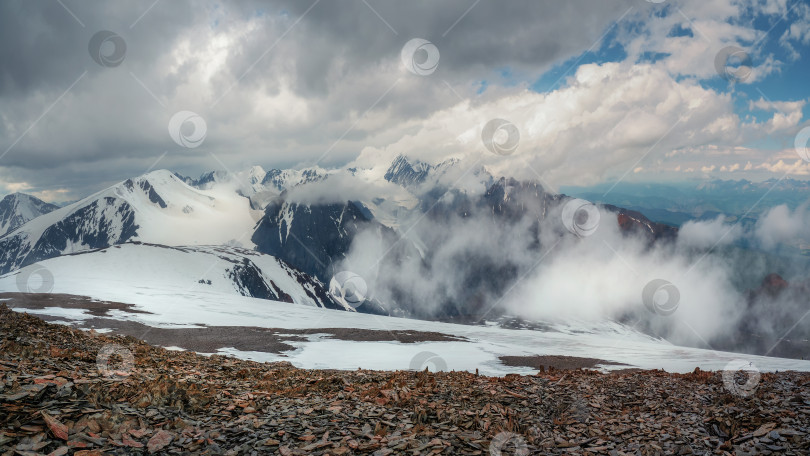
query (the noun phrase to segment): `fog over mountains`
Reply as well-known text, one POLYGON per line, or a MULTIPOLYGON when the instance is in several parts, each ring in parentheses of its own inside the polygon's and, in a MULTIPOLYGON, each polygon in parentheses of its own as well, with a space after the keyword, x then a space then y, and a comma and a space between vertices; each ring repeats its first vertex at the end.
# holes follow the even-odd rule
POLYGON ((680 228, 651 221, 641 212, 610 205, 596 205, 545 189, 539 182, 492 175, 485 168, 456 159, 430 164, 400 156, 378 166, 264 171, 259 165, 234 173, 217 170, 192 179, 163 169, 129 179, 60 209, 14 194, 4 199, 4 220, 22 220, 33 215, 32 206, 43 212, 0 238, 0 273, 22 278, 43 267, 58 282, 59 272, 74 268, 128 287, 162 284, 340 310, 473 324, 491 321, 507 326, 538 327, 553 322, 614 321, 679 344, 799 356, 806 350, 807 325, 794 327, 792 340, 778 343, 790 324, 802 316, 808 283, 806 260, 778 249, 783 240, 802 235, 793 231, 807 219, 807 208, 775 207, 749 225, 722 218, 684 223, 680 228), (335 283, 334 277, 343 270, 355 277, 353 284, 335 283))

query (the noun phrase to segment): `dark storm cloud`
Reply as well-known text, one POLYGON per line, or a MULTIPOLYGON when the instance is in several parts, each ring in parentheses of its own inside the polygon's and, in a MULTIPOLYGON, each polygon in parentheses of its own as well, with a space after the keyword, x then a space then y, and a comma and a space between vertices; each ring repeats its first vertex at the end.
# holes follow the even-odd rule
MULTIPOLYGON (((437 45, 441 52, 441 63, 437 75, 453 79, 460 75, 482 78, 506 67, 525 70, 535 73, 549 64, 590 47, 610 24, 617 19, 631 6, 640 6, 638 1, 596 2, 585 0, 565 1, 513 1, 507 2, 458 0, 441 2, 428 1, 394 2, 369 1, 370 8, 359 2, 324 2, 312 10, 308 17, 308 25, 330 38, 324 42, 331 43, 335 55, 343 54, 357 65, 370 64, 398 52, 408 39, 416 37, 427 39, 437 45)), ((300 78, 314 87, 323 87, 322 83, 312 81, 320 73, 301 73, 300 78)), ((309 3, 290 0, 286 5, 300 14, 309 3)), ((328 63, 325 59, 318 59, 324 66, 328 63)))
POLYGON ((321 163, 334 166, 354 158, 371 135, 396 141, 400 125, 410 119, 424 118, 473 94, 482 80, 497 82, 502 71, 512 71, 531 81, 551 65, 588 49, 632 4, 642 9, 644 2, 536 1, 508 2, 463 0, 442 2, 368 1, 318 2, 313 8, 311 2, 295 1, 218 3, 175 1, 122 3, 63 1, 65 7, 52 1, 0 1, 0 155, 0 184, 26 183, 34 189, 68 187, 75 198, 110 182, 145 172, 160 156, 165 156, 157 166, 193 173, 221 166, 209 156, 212 151, 227 164, 290 165, 316 159, 332 148, 321 163), (208 123, 208 135, 202 147, 192 150, 177 148, 166 131, 169 118, 180 109, 198 112, 208 123), (417 37, 431 41, 440 49, 441 57, 436 73, 423 78, 403 71, 399 52, 407 41, 417 37), (127 53, 121 65, 108 69, 94 62, 88 51, 88 42, 98 30, 110 30, 126 41, 127 53))
POLYGON ((65 9, 58 2, 44 1, 7 1, 0 5, 0 96, 27 95, 36 90, 64 90, 64 83, 71 81, 70 76, 79 74, 93 63, 88 52, 88 42, 94 33, 103 29, 109 29, 140 45, 131 49, 131 53, 127 57, 128 61, 137 61, 139 56, 144 56, 143 61, 149 62, 152 57, 166 50, 160 44, 170 44, 180 29, 193 24, 201 15, 184 2, 167 2, 158 9, 154 7, 143 20, 139 27, 128 28, 149 6, 148 2, 111 3, 99 2, 81 2, 64 0, 65 9))

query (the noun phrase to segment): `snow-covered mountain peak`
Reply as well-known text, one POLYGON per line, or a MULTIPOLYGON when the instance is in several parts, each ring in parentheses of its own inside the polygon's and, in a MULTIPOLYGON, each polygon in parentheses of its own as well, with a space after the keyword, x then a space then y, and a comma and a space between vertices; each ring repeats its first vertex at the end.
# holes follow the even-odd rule
POLYGON ((0 240, 0 274, 28 264, 68 253, 103 248, 133 240, 166 245, 240 245, 252 248, 250 236, 260 212, 252 208, 249 200, 226 186, 214 186, 208 190, 192 187, 174 174, 165 170, 157 170, 136 178, 128 179, 77 202, 39 217, 25 224, 0 240))
POLYGON ((453 158, 434 164, 427 163, 401 155, 398 155, 385 172, 384 179, 404 187, 413 189, 418 193, 440 187, 459 190, 466 193, 480 193, 493 183, 493 177, 485 168, 453 158), (466 167, 471 165, 475 166, 474 170, 466 167))
POLYGON ((43 201, 33 196, 22 193, 13 193, 0 200, 0 237, 15 230, 29 221, 48 213, 58 209, 59 207, 43 201))
POLYGON ((274 189, 280 192, 302 185, 323 180, 329 175, 340 171, 336 170, 327 170, 323 168, 315 166, 298 170, 292 169, 272 169, 267 172, 262 180, 262 184, 268 189, 274 189))
POLYGON ((267 172, 263 167, 257 165, 251 167, 243 172, 247 179, 251 184, 260 184, 263 180, 267 172))
POLYGON ((233 172, 221 170, 207 172, 201 175, 198 179, 194 179, 176 174, 173 175, 186 184, 197 189, 208 190, 214 189, 215 187, 226 188, 252 200, 262 201, 254 205, 257 209, 261 209, 271 197, 278 195, 281 191, 276 189, 265 186, 263 182, 268 174, 263 167, 256 165, 237 172, 233 172))

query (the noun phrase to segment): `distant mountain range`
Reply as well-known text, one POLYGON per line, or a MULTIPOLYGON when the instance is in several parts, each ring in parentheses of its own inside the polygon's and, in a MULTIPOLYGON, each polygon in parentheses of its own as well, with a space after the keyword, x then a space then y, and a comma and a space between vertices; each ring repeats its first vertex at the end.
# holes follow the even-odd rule
POLYGON ((605 183, 588 187, 565 186, 559 190, 569 195, 601 203, 614 205, 642 212, 652 220, 677 226, 691 220, 702 220, 713 219, 722 214, 734 221, 739 217, 745 216, 748 222, 754 221, 762 211, 784 203, 793 210, 810 199, 810 181, 798 180, 789 178, 777 179, 773 178, 759 182, 745 180, 713 180, 705 182, 653 183, 605 183))
MULTIPOLYGON (((464 218, 474 209, 490 213, 505 224, 525 215, 528 206, 534 207, 530 215, 540 221, 568 197, 546 192, 539 184, 494 177, 481 168, 472 173, 479 182, 481 191, 477 193, 453 188, 443 180, 458 162, 449 161, 436 165, 428 165, 399 156, 382 169, 340 169, 266 170, 256 166, 238 173, 210 172, 195 179, 162 170, 124 181, 65 207, 59 208, 22 194, 10 195, 3 200, 2 222, 6 232, 0 238, 0 274, 12 273, 24 267, 66 255, 88 252, 88 259, 111 247, 124 244, 141 245, 130 249, 144 249, 145 244, 186 249, 198 246, 223 246, 247 249, 273 257, 301 273, 298 277, 314 289, 323 289, 337 271, 335 266, 345 259, 358 232, 371 230, 395 247, 393 254, 412 258, 422 256, 426 246, 413 239, 402 241, 401 223, 427 217, 434 220, 455 216, 464 218), (359 199, 342 199, 340 195, 331 195, 330 183, 349 176, 362 182, 372 182, 381 177, 391 185, 381 192, 359 199), (319 185, 332 200, 301 201, 298 189, 307 189, 319 185)), ((291 293, 288 289, 272 295, 267 292, 273 279, 257 273, 250 279, 234 279, 233 292, 272 299, 291 293)), ((623 228, 643 230, 653 239, 670 230, 646 219, 642 214, 613 207, 605 209, 623 215, 623 228)), ((377 303, 357 309, 379 313, 392 311, 390 304, 377 303)), ((329 302, 329 296, 320 296, 314 303, 325 307, 347 308, 344 302, 329 302)), ((246 274, 260 267, 246 263, 231 270, 246 274)), ((507 273, 494 287, 504 289, 510 281, 507 273)), ((409 304, 404 301, 397 304, 398 310, 410 313, 409 304)))

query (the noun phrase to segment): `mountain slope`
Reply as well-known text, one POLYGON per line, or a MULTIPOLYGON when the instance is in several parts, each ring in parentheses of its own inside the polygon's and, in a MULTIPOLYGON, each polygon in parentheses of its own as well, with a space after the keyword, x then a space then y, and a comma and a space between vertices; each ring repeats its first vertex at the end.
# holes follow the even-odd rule
POLYGON ((329 265, 343 259, 357 233, 364 229, 373 228, 385 231, 391 231, 374 220, 372 215, 362 204, 355 202, 347 202, 343 204, 318 204, 306 205, 277 199, 267 206, 264 217, 258 223, 252 239, 258 251, 275 256, 324 281, 328 281, 333 272, 329 265))
POLYGON ((3 198, 0 202, 0 237, 10 233, 31 220, 58 209, 58 206, 45 202, 33 196, 21 193, 13 193, 3 198))
POLYGON ((133 179, 127 180, 75 203, 32 220, 0 240, 0 274, 46 259, 69 253, 101 248, 134 240, 167 245, 232 245, 249 244, 249 236, 255 223, 249 200, 237 194, 232 187, 222 186, 209 190, 194 189, 170 172, 161 170, 133 179))
POLYGON ((234 295, 334 309, 343 309, 330 298, 324 284, 276 258, 243 248, 222 246, 187 246, 173 247, 135 242, 48 259, 0 278, 3 288, 12 291, 12 283, 31 289, 43 288, 52 292, 81 294, 96 290, 114 293, 123 290, 159 289, 168 294, 180 295, 192 292, 216 295, 234 295), (46 271, 44 278, 36 279, 37 271, 46 271), (35 284, 29 284, 29 280, 40 280, 35 284))

